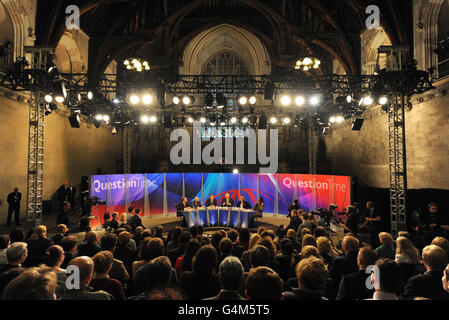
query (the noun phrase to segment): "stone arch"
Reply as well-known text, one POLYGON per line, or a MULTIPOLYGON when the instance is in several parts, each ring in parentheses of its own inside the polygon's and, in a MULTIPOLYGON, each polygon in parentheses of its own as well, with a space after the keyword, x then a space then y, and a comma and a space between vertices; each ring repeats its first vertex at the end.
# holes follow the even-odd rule
POLYGON ((24 5, 23 0, 0 0, 0 1, 10 18, 12 24, 13 36, 10 40, 13 44, 13 57, 14 61, 18 57, 24 55, 24 46, 32 46, 35 40, 34 29, 33 30, 35 19, 36 5, 35 1, 27 1, 27 5, 24 5))
POLYGON ((179 69, 179 74, 187 74, 194 75, 201 74, 203 64, 213 56, 225 49, 236 52, 248 68, 248 73, 254 75, 265 75, 271 73, 271 67, 270 58, 266 49, 258 38, 250 32, 242 28, 227 24, 222 24, 200 33, 188 43, 184 51, 182 59, 182 63, 179 69))
POLYGON ((414 24, 415 28, 414 35, 414 54, 415 58, 418 62, 418 69, 426 70, 438 63, 438 57, 433 51, 438 41, 439 31, 439 23, 441 10, 444 4, 447 0, 418 0, 414 2, 414 24))
MULTIPOLYGON (((372 75, 376 69, 378 53, 378 48, 385 45, 390 47, 393 43, 383 28, 381 28, 374 30, 365 30, 361 35, 361 65, 362 69, 361 70, 362 74, 367 75, 372 75)), ((386 61, 382 61, 386 58, 381 55, 379 63, 381 67, 384 66, 386 61)))
MULTIPOLYGON (((65 73, 81 73, 86 71, 87 62, 84 58, 80 46, 83 46, 80 42, 75 39, 75 36, 72 32, 66 31, 60 40, 55 50, 54 62, 60 72, 65 73)), ((87 50, 85 54, 87 55, 87 50)))

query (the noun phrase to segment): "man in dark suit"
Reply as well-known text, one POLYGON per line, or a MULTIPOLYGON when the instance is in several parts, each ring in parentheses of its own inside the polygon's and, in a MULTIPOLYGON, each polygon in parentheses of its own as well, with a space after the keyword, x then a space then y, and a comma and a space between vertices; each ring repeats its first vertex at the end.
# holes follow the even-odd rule
POLYGON ((240 196, 239 198, 239 202, 237 204, 237 208, 244 209, 251 209, 251 205, 246 201, 245 202, 245 198, 244 196, 240 196))
POLYGON ((210 207, 212 206, 216 207, 217 205, 217 200, 216 200, 214 195, 211 194, 209 198, 209 199, 206 200, 205 205, 206 207, 210 207))
POLYGON ((61 210, 64 205, 64 202, 69 200, 68 193, 69 184, 67 181, 57 189, 57 196, 59 207, 61 210))
POLYGON ((73 187, 72 184, 71 182, 66 190, 67 192, 67 198, 70 203, 72 208, 74 207, 75 196, 76 188, 73 187))
POLYGON ((18 188, 16 187, 13 192, 8 195, 7 200, 7 201, 9 205, 7 221, 7 223, 8 227, 11 223, 12 213, 14 212, 16 226, 20 226, 20 209, 21 193, 20 193, 18 188))
POLYGON ((366 204, 366 213, 364 218, 364 222, 363 226, 367 228, 371 238, 370 243, 373 248, 376 248, 380 246, 380 241, 379 243, 378 235, 381 231, 382 227, 382 222, 381 213, 375 205, 374 201, 368 201, 366 204))
POLYGON ((61 245, 62 239, 69 234, 68 233, 69 230, 65 224, 59 224, 57 227, 57 228, 55 236, 52 237, 52 239, 55 245, 61 245))
POLYGON ((85 256, 92 257, 97 253, 101 251, 101 247, 98 244, 98 238, 95 232, 91 231, 87 233, 85 242, 82 242, 82 243, 78 245, 78 257, 81 256, 85 256))
POLYGON ((128 224, 130 224, 133 230, 134 231, 137 227, 142 226, 142 220, 139 215, 141 211, 138 207, 137 209, 134 210, 134 215, 129 219, 128 220, 128 224))
POLYGON ((219 269, 219 277, 221 285, 221 290, 218 295, 213 297, 204 299, 205 300, 246 300, 240 295, 239 291, 243 280, 244 270, 240 260, 236 257, 229 256, 224 259, 220 264, 219 269))
POLYGON ((427 271, 424 274, 415 276, 409 279, 402 295, 401 294, 401 299, 412 299, 416 297, 421 297, 436 300, 449 300, 449 293, 444 290, 442 281, 443 273, 448 262, 448 258, 446 252, 441 248, 435 245, 431 245, 424 248, 422 252, 422 257, 424 265, 427 271))
POLYGON ((176 263, 177 258, 183 255, 187 244, 190 240, 191 239, 191 235, 189 232, 186 231, 182 232, 178 239, 178 246, 174 249, 168 251, 167 254, 168 258, 169 258, 172 265, 172 266, 177 264, 176 263))
POLYGON ((181 202, 176 204, 175 206, 177 211, 177 215, 178 217, 183 216, 183 212, 186 208, 190 208, 192 207, 190 203, 187 201, 187 197, 183 197, 181 202))
POLYGON ((221 203, 221 206, 224 207, 232 207, 234 206, 234 202, 232 198, 230 198, 230 194, 228 193, 226 193, 224 198, 221 203))
POLYGON ((352 236, 348 235, 343 238, 342 243, 342 249, 344 254, 334 259, 329 269, 329 278, 331 278, 334 287, 330 290, 331 299, 335 297, 338 291, 338 287, 342 279, 343 275, 350 274, 358 271, 357 259, 358 255, 359 244, 359 240, 352 236))
POLYGON ((359 267, 359 271, 349 274, 343 276, 339 286, 339 292, 338 290, 337 300, 362 300, 367 299, 372 297, 374 293, 374 290, 369 290, 366 285, 366 280, 370 275, 366 273, 366 268, 375 264, 377 259, 377 254, 371 247, 367 246, 360 249, 358 255, 357 259, 357 263, 359 267))
POLYGON ((289 205, 288 209, 288 213, 287 217, 290 218, 291 216, 291 214, 293 210, 297 210, 300 209, 298 202, 298 200, 296 199, 289 205))

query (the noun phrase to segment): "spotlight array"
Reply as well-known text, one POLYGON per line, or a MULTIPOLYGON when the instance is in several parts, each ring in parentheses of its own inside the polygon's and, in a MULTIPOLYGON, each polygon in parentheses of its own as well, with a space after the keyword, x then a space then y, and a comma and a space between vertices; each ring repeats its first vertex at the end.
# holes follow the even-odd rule
POLYGON ((142 104, 147 106, 152 104, 154 102, 154 98, 153 94, 146 92, 144 93, 139 94, 137 93, 133 93, 128 96, 128 101, 131 105, 135 105, 142 104))
POLYGON ((280 100, 280 104, 285 107, 294 105, 300 107, 300 106, 304 106, 307 101, 310 105, 314 106, 319 104, 321 100, 319 96, 317 95, 310 96, 308 99, 303 95, 297 95, 292 98, 292 96, 288 94, 285 94, 281 96, 280 100))
POLYGON ((124 61, 124 65, 125 65, 127 70, 133 70, 138 72, 142 72, 143 70, 148 71, 151 69, 149 62, 146 60, 138 58, 129 58, 124 61))

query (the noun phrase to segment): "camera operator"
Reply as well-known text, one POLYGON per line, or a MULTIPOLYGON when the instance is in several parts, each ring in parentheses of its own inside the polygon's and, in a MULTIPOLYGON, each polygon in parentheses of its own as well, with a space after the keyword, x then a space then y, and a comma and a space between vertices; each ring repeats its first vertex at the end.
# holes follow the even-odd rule
POLYGON ((430 202, 427 207, 428 209, 426 213, 422 217, 424 221, 419 225, 415 227, 415 232, 423 234, 425 243, 430 243, 435 237, 440 236, 447 238, 449 234, 449 220, 447 216, 442 213, 438 212, 438 205, 434 202, 430 202))
POLYGON ((381 215, 379 211, 375 206, 374 201, 368 201, 366 204, 366 212, 364 216, 364 222, 360 229, 365 228, 370 235, 371 241, 371 247, 376 248, 380 245, 379 241, 378 236, 381 230, 381 215))
POLYGON ((359 212, 355 206, 351 205, 349 205, 346 210, 347 212, 347 219, 345 223, 339 223, 339 226, 345 229, 344 233, 351 233, 355 235, 357 235, 359 223, 360 221, 360 216, 359 212))

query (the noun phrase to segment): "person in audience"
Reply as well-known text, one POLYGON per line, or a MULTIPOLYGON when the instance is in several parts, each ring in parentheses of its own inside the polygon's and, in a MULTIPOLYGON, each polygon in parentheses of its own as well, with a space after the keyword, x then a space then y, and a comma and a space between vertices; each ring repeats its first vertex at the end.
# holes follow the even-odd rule
POLYGON ((178 240, 178 246, 174 249, 171 250, 167 252, 167 255, 170 260, 172 266, 176 266, 176 261, 180 256, 184 254, 185 250, 187 244, 191 238, 191 234, 187 231, 183 231, 179 237, 178 240))
POLYGON ((47 249, 54 244, 52 239, 47 238, 47 229, 45 225, 41 225, 36 227, 34 231, 29 240, 27 240, 28 248, 28 256, 37 257, 43 258, 47 249))
POLYGON ((299 262, 296 268, 296 274, 298 282, 298 288, 293 288, 292 292, 287 291, 283 294, 285 300, 328 300, 322 296, 325 289, 328 278, 328 270, 323 260, 311 256, 310 258, 304 259, 299 262))
POLYGON ((240 196, 239 198, 239 202, 238 202, 236 207, 242 209, 247 209, 247 210, 251 209, 251 205, 246 201, 244 196, 240 196))
POLYGON ((257 234, 259 234, 261 236, 263 232, 265 232, 267 229, 266 228, 261 226, 262 227, 257 228, 257 234))
POLYGON ((443 289, 447 292, 449 293, 449 263, 445 268, 443 277, 442 279, 443 289))
POLYGON ((59 245, 60 247, 63 238, 68 235, 69 230, 66 225, 62 224, 59 224, 57 227, 55 236, 52 237, 52 238, 54 245, 59 245))
MULTIPOLYGON (((431 242, 435 237, 442 236, 447 237, 449 234, 449 219, 448 215, 441 212, 439 212, 437 203, 433 202, 430 202, 427 207, 429 207, 425 213, 423 222, 425 226, 424 237, 425 243, 431 242)), ((419 231, 418 229, 415 231, 419 231)))
POLYGON ((329 276, 332 281, 332 289, 331 289, 333 297, 335 297, 338 291, 338 287, 342 278, 346 274, 350 274, 358 271, 359 269, 357 262, 358 253, 359 247, 359 240, 352 236, 346 235, 342 241, 342 248, 344 255, 337 257, 333 260, 329 270, 329 276))
POLYGON ((127 223, 128 217, 127 213, 123 213, 120 215, 119 222, 119 228, 123 228, 127 223))
POLYGON ((278 274, 271 269, 267 267, 263 266, 258 266, 260 267, 253 268, 248 274, 246 279, 245 292, 246 297, 248 300, 265 301, 283 300, 283 294, 282 296, 283 287, 283 283, 281 279, 278 274))
POLYGON ((244 272, 243 267, 240 261, 237 257, 228 256, 220 263, 219 268, 219 277, 221 286, 221 290, 218 295, 213 297, 204 299, 205 300, 247 300, 240 295, 239 291, 242 285, 243 277, 244 272))
POLYGON ((231 198, 229 193, 226 193, 225 196, 221 202, 221 207, 233 207, 234 205, 234 200, 231 198))
POLYGON ((441 280, 444 274, 444 271, 448 263, 448 258, 446 252, 441 248, 435 245, 428 245, 422 251, 422 257, 423 263, 427 271, 423 274, 412 277, 408 280, 403 293, 400 299, 411 299, 417 297, 422 297, 435 300, 449 300, 449 293, 444 290, 441 280))
POLYGON ((110 294, 114 297, 114 300, 126 300, 126 299, 122 284, 118 280, 110 278, 109 273, 112 268, 114 259, 113 254, 109 251, 101 251, 92 258, 94 265, 94 274, 90 283, 90 286, 96 291, 102 290, 110 294))
POLYGON ((234 245, 238 238, 238 232, 234 229, 232 229, 227 232, 227 236, 231 241, 234 245))
POLYGON ((27 249, 27 244, 24 242, 15 242, 10 245, 7 249, 6 254, 7 254, 8 264, 0 267, 0 297, 8 283, 20 274, 24 269, 22 266, 27 257, 28 252, 27 249))
POLYGON ((123 262, 124 265, 128 274, 132 274, 132 264, 136 258, 135 251, 132 250, 128 245, 131 239, 132 234, 126 231, 124 231, 119 234, 118 241, 118 245, 113 254, 114 254, 114 258, 115 258, 123 262))
POLYGON ((384 258, 395 259, 395 255, 394 242, 392 237, 390 233, 385 232, 381 232, 379 235, 379 240, 381 244, 382 245, 375 249, 376 253, 377 254, 379 258, 384 258))
POLYGON ((274 259, 278 262, 280 267, 279 270, 279 275, 283 281, 287 281, 289 278, 294 277, 294 272, 292 264, 293 260, 293 255, 294 249, 292 241, 286 237, 281 239, 279 243, 280 252, 275 255, 274 259))
POLYGON ((241 260, 244 267, 245 272, 248 272, 251 267, 250 258, 249 260, 251 250, 260 242, 261 238, 261 236, 257 233, 253 233, 255 234, 251 234, 248 248, 250 248, 248 250, 244 251, 241 257, 241 260))
POLYGON ((190 239, 186 246, 184 255, 178 258, 176 262, 175 269, 177 273, 178 279, 181 279, 182 277, 183 272, 188 271, 192 271, 192 265, 193 259, 196 253, 200 248, 200 243, 197 238, 194 238, 190 239))
POLYGON ((433 245, 437 245, 438 246, 444 250, 448 256, 449 258, 449 242, 446 238, 442 237, 437 237, 433 239, 431 244, 433 245))
POLYGON ((381 213, 375 205, 374 201, 367 201, 366 206, 366 211, 363 220, 365 221, 360 228, 366 228, 366 229, 370 235, 371 239, 370 244, 373 248, 377 248, 380 245, 378 241, 378 234, 380 233, 382 220, 381 213))
POLYGON ((216 200, 214 195, 212 194, 208 197, 210 198, 206 200, 205 205, 207 208, 210 207, 215 208, 217 205, 217 200, 216 200))
POLYGON ((177 226, 173 229, 172 230, 171 237, 169 237, 169 241, 166 247, 166 250, 167 252, 177 248, 178 246, 178 239, 181 234, 183 231, 181 227, 177 226))
POLYGON ((198 230, 197 226, 192 226, 189 230, 190 233, 192 238, 196 238, 198 234, 198 230))
POLYGON ((402 271, 400 267, 394 260, 386 258, 381 258, 376 261, 377 272, 371 272, 371 282, 373 286, 375 291, 371 300, 398 300, 397 292, 402 282, 402 271))
POLYGON ((317 239, 320 237, 327 237, 327 233, 325 228, 322 226, 317 226, 314 231, 313 234, 314 238, 317 239))
POLYGON ((300 214, 301 223, 298 228, 297 233, 302 235, 302 230, 305 229, 309 229, 310 235, 311 233, 312 226, 311 224, 307 219, 308 215, 307 213, 304 213, 300 214))
POLYGON ((199 225, 197 227, 198 233, 196 237, 201 243, 202 238, 203 240, 204 234, 203 235, 204 231, 204 230, 203 226, 199 225))
POLYGON ((311 256, 316 257, 320 259, 323 259, 317 247, 311 245, 307 245, 302 248, 300 255, 301 260, 311 257, 311 256))
POLYGON ((418 249, 414 246, 410 240, 404 237, 398 237, 396 241, 397 248, 396 249, 395 261, 399 264, 418 264, 419 262, 419 253, 418 249))
POLYGON ((250 234, 249 230, 244 228, 240 228, 239 232, 239 236, 237 240, 236 239, 236 244, 242 246, 244 250, 248 250, 249 248, 250 234))
POLYGON ((147 300, 164 300, 166 301, 183 300, 183 298, 181 294, 178 290, 171 288, 168 288, 164 289, 156 289, 151 291, 147 296, 147 300))
POLYGON ((365 246, 359 250, 357 261, 359 271, 349 274, 343 275, 342 279, 339 285, 339 289, 337 297, 337 300, 362 300, 367 299, 373 296, 373 290, 368 289, 366 285, 366 280, 368 275, 365 270, 370 266, 374 266, 378 258, 376 252, 369 246, 365 246))
MULTIPOLYGON (((134 215, 128 220, 128 224, 132 227, 133 233, 135 229, 140 226, 143 226, 141 217, 140 216, 141 210, 140 208, 136 208, 134 211, 134 215)), ((131 213, 132 212, 128 213, 131 214, 131 213)))
POLYGON ((252 269, 256 268, 260 266, 268 266, 270 261, 270 252, 268 248, 262 245, 257 244, 257 245, 250 250, 249 258, 249 262, 252 269))
POLYGON ((98 244, 98 239, 97 235, 95 231, 89 231, 86 235, 85 241, 78 245, 78 256, 85 256, 92 257, 97 253, 101 251, 101 247, 98 244))
POLYGON ((61 265, 61 269, 66 269, 67 266, 70 261, 76 256, 77 248, 77 241, 75 236, 67 236, 62 239, 61 244, 62 249, 63 247, 64 253, 64 259, 61 265))
POLYGON ((301 244, 299 243, 297 234, 296 230, 290 229, 287 232, 286 237, 290 239, 292 242, 295 251, 296 250, 297 252, 301 251, 301 244))
POLYGON ((45 255, 44 262, 47 267, 52 268, 56 275, 57 279, 57 286, 55 292, 57 298, 59 299, 63 294, 66 288, 66 271, 63 269, 61 269, 61 265, 64 260, 64 251, 62 247, 58 245, 53 245, 47 249, 45 255))
POLYGON ((8 260, 6 254, 7 249, 9 244, 9 236, 7 235, 0 235, 0 266, 9 264, 8 263, 8 260))
POLYGON ((298 202, 298 200, 296 199, 289 205, 288 209, 288 213, 287 217, 289 217, 290 219, 292 211, 297 210, 301 209, 300 208, 298 202))
POLYGON ((44 267, 40 268, 30 268, 24 271, 10 282, 5 289, 2 296, 2 300, 24 300, 28 301, 33 300, 56 300, 55 292, 57 285, 57 277, 53 269, 44 267))
MULTIPOLYGON (((144 239, 143 236, 144 228, 140 226, 136 228, 135 231, 133 240, 135 241, 136 247, 136 248, 140 248, 142 240, 144 239)), ((164 243, 165 245, 165 240, 164 243)), ((164 240, 163 238, 162 240, 164 240)))
POLYGON ((274 259, 275 256, 277 252, 276 246, 270 237, 266 237, 260 241, 259 244, 260 245, 264 246, 268 249, 270 254, 269 258, 269 262, 267 266, 269 267, 279 274, 280 268, 279 262, 275 260, 274 259))
MULTIPOLYGON (((111 270, 109 272, 109 277, 118 280, 124 286, 127 282, 129 278, 129 274, 125 267, 123 262, 115 258, 114 257, 111 270)), ((109 233, 104 236, 101 241, 101 247, 102 251, 110 251, 113 255, 117 247, 118 240, 118 236, 113 233, 109 233)))
POLYGON ((217 263, 217 253, 214 247, 210 246, 202 246, 197 252, 193 261, 192 271, 187 271, 182 274, 181 286, 188 298, 192 300, 199 300, 210 297, 216 296, 220 290, 220 283, 215 271, 217 263))
POLYGON ((309 245, 311 245, 317 247, 317 243, 315 238, 311 235, 309 234, 305 234, 302 238, 302 247, 309 245))
POLYGON ((112 214, 112 218, 110 222, 110 228, 111 230, 115 230, 119 228, 119 223, 118 218, 119 220, 119 214, 117 212, 113 212, 112 214))
POLYGON ((298 230, 299 226, 301 225, 302 221, 299 215, 297 210, 293 210, 291 213, 290 220, 290 222, 288 226, 284 226, 284 227, 279 233, 279 238, 281 238, 291 229, 296 230, 294 231, 298 230))
POLYGON ((233 247, 232 241, 227 237, 224 237, 220 242, 218 248, 218 257, 217 270, 218 268, 218 267, 225 258, 232 255, 232 251, 233 247))
POLYGON ((110 294, 102 290, 96 291, 89 286, 93 276, 94 270, 94 262, 91 257, 83 256, 79 256, 70 261, 68 267, 72 266, 77 268, 79 272, 79 289, 67 289, 61 298, 61 300, 111 300, 114 298, 110 294))
POLYGON ((216 250, 218 253, 218 246, 220 242, 220 241, 226 236, 217 231, 212 236, 211 240, 211 244, 216 250))
POLYGON ((319 236, 316 241, 318 250, 320 255, 323 259, 328 268, 330 267, 334 258, 332 254, 332 245, 331 241, 327 238, 323 236, 319 236))
POLYGON ((103 230, 104 228, 107 232, 110 229, 111 225, 111 214, 109 212, 105 212, 103 215, 103 230))
POLYGON ((24 231, 22 228, 16 228, 12 230, 9 235, 10 241, 10 243, 19 242, 23 242, 25 238, 24 231))
POLYGON ((298 240, 302 247, 302 241, 305 235, 312 235, 312 233, 310 229, 308 228, 304 228, 301 230, 300 237, 298 240))
POLYGON ((159 225, 160 226, 156 226, 153 230, 153 232, 152 237, 155 238, 160 238, 165 244, 165 239, 163 235, 163 227, 159 225))

